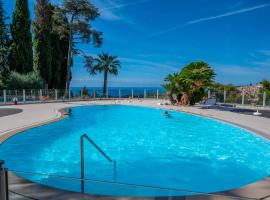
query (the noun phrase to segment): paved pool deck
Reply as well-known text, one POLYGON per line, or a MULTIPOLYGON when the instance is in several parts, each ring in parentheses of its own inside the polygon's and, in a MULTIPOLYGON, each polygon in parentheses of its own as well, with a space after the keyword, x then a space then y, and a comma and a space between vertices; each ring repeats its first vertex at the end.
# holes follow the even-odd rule
POLYGON ((19 113, 23 111, 22 109, 14 108, 1 108, 0 113, 0 117, 8 116, 11 115, 19 113))
MULTIPOLYGON (((256 116, 246 115, 226 111, 222 111, 214 109, 202 109, 199 107, 183 107, 168 105, 157 105, 160 103, 165 103, 168 101, 162 100, 134 100, 130 101, 126 100, 99 100, 95 101, 85 101, 77 102, 55 103, 33 104, 6 106, 1 106, 0 109, 5 108, 11 108, 22 109, 22 112, 6 116, 0 117, 0 144, 10 137, 24 130, 58 120, 63 117, 62 109, 66 107, 71 107, 89 105, 98 105, 117 104, 152 107, 185 112, 217 119, 237 125, 250 130, 266 138, 270 139, 270 119, 256 116)), ((261 181, 233 190, 227 191, 220 194, 231 195, 241 197, 257 199, 270 199, 270 179, 269 177, 261 181)), ((83 197, 79 194, 51 189, 43 189, 53 196, 54 192, 58 198, 46 198, 49 199, 107 199, 107 198, 89 196, 87 195, 83 197), (69 194, 71 198, 68 198, 69 194)), ((10 185, 11 189, 14 187, 23 189, 22 191, 28 191, 24 189, 25 184, 30 185, 21 179, 20 184, 10 185)), ((229 197, 220 198, 206 197, 194 198, 196 197, 187 197, 184 199, 234 199, 229 197)), ((112 197, 108 199, 133 199, 135 198, 114 198, 112 197)), ((42 191, 39 187, 37 191, 42 191)), ((146 198, 149 199, 158 199, 156 198, 146 198)), ((31 192, 30 188, 27 189, 31 192)))

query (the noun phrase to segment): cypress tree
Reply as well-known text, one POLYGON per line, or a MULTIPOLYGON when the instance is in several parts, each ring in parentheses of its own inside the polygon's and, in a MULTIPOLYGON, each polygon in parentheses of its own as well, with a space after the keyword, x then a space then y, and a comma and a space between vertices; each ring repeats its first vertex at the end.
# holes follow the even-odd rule
POLYGON ((67 60, 68 50, 67 52, 68 46, 68 39, 66 38, 61 38, 61 40, 57 34, 53 34, 55 35, 52 35, 52 57, 52 69, 54 73, 53 72, 52 81, 52 87, 55 88, 64 89, 65 87, 66 82, 67 64, 67 60))
POLYGON ((52 14, 50 9, 49 0, 37 0, 35 6, 35 17, 36 17, 33 23, 34 43, 35 52, 34 59, 34 67, 40 74, 45 83, 48 87, 52 87, 52 58, 50 34, 52 30, 51 23, 51 18, 52 14))
POLYGON ((52 69, 51 69, 53 73, 52 74, 51 88, 55 88, 64 89, 65 87, 66 80, 67 66, 68 46, 69 44, 68 39, 68 35, 66 34, 59 34, 58 30, 63 24, 67 23, 67 18, 66 20, 63 16, 60 21, 55 15, 57 12, 59 8, 56 7, 52 5, 50 5, 51 17, 51 22, 52 30, 50 34, 51 48, 51 54, 52 58, 51 63, 52 69))
POLYGON ((33 71, 33 56, 32 43, 31 26, 30 15, 28 7, 28 0, 16 0, 16 4, 15 9, 13 13, 13 17, 10 29, 12 40, 10 48, 9 60, 9 64, 10 70, 12 70, 16 71, 20 73, 25 73, 33 71))
POLYGON ((5 21, 7 18, 3 9, 3 4, 2 0, 0 0, 0 76, 5 77, 7 77, 8 73, 8 64, 7 59, 8 55, 9 41, 8 28, 5 22, 5 21))

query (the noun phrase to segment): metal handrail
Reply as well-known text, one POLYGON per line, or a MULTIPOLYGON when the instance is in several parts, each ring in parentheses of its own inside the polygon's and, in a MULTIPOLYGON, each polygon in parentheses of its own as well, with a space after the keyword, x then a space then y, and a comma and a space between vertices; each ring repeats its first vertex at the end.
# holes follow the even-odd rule
POLYGON ((4 161, 2 160, 0 160, 0 199, 3 200, 7 200, 9 199, 8 190, 8 176, 7 171, 4 167, 4 161))
POLYGON ((111 159, 94 141, 86 134, 83 134, 80 138, 80 145, 81 163, 81 190, 83 194, 84 192, 85 186, 84 182, 85 178, 84 161, 84 139, 86 139, 106 158, 109 162, 113 163, 114 175, 114 181, 116 181, 116 161, 111 159))

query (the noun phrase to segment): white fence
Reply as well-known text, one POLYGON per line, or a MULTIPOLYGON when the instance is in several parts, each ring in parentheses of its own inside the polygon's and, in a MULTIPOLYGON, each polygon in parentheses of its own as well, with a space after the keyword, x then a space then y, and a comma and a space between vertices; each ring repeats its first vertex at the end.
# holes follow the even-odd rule
MULTIPOLYGON (((63 89, 49 89, 47 90, 43 89, 9 90, 0 90, 0 104, 10 104, 14 102, 15 97, 19 103, 51 102, 60 101, 78 101, 96 99, 105 99, 134 98, 163 99, 167 98, 165 90, 153 88, 120 88, 108 89, 106 94, 104 97, 102 89, 89 88, 86 90, 81 88, 77 88, 71 90, 67 92, 63 89)), ((251 106, 260 106, 265 107, 270 106, 270 96, 265 93, 260 94, 258 93, 251 94, 239 91, 218 91, 210 90, 204 95, 210 98, 215 98, 218 104, 224 104, 244 105, 251 106)))
POLYGON ((11 90, 0 90, 0 104, 9 104, 13 103, 15 99, 20 103, 48 102, 63 101, 75 101, 97 99, 103 99, 136 98, 147 98, 162 99, 166 97, 165 92, 158 89, 145 89, 141 88, 127 89, 123 88, 117 89, 108 89, 106 94, 104 97, 102 89, 89 89, 85 90, 76 88, 78 89, 72 89, 67 92, 63 89, 47 89, 49 90, 41 89, 33 89, 11 90))
POLYGON ((261 106, 263 107, 270 106, 270 95, 266 95, 268 94, 266 92, 262 93, 255 92, 253 93, 238 91, 219 91, 209 90, 208 93, 208 97, 211 97, 216 99, 218 103, 225 104, 245 105, 250 106, 261 106))

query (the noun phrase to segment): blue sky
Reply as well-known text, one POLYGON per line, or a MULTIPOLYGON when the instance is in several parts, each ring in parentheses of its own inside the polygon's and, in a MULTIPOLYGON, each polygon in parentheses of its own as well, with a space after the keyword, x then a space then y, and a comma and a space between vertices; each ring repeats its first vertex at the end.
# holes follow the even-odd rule
MULTIPOLYGON (((101 10, 101 16, 91 25, 96 29, 102 31, 104 35, 104 42, 101 48, 95 48, 89 44, 80 46, 87 54, 94 55, 105 52, 118 56, 122 64, 118 77, 109 76, 109 86, 149 86, 153 87, 160 86, 167 74, 180 71, 182 67, 193 61, 206 61, 214 68, 217 75, 215 80, 223 83, 246 84, 259 82, 263 79, 270 79, 270 0, 146 0, 93 0, 92 2, 101 10)), ((102 76, 89 76, 83 65, 82 57, 76 57, 74 61, 72 86, 102 86, 102 76)), ((3 0, 6 12, 11 18, 16 0, 3 0)), ((35 0, 29 0, 29 8, 34 19, 33 8, 35 0)), ((53 3, 61 3, 61 1, 54 0, 53 3)))

